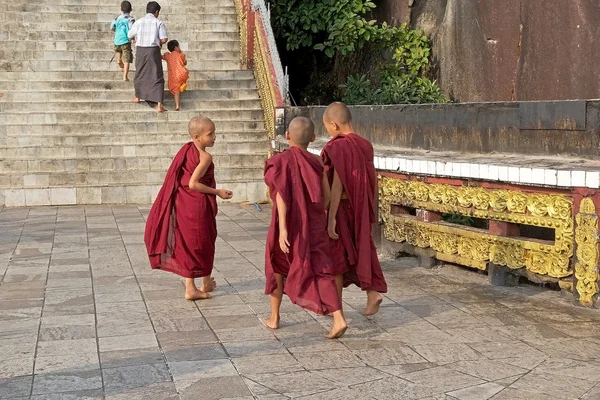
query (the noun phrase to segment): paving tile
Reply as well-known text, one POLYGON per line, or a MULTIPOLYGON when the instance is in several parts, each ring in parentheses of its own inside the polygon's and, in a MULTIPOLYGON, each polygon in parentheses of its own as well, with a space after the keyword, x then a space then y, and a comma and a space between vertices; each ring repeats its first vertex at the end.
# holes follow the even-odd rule
POLYGON ((225 350, 230 357, 235 358, 247 356, 254 356, 274 354, 287 354, 288 351, 281 342, 274 339, 271 340, 238 342, 223 343, 225 350))
POLYGON ((438 363, 446 363, 467 360, 475 360, 484 358, 484 357, 465 344, 449 343, 445 344, 414 345, 413 349, 429 362, 438 363))
POLYGON ((299 395, 303 393, 312 394, 316 392, 330 390, 333 383, 316 372, 300 371, 294 371, 292 372, 269 373, 257 374, 244 374, 246 378, 276 393, 283 394, 287 394, 294 393, 299 395))
POLYGON ((33 373, 34 357, 32 353, 31 355, 17 358, 9 358, 5 355, 0 356, 0 379, 12 378, 16 377, 21 376, 31 375, 33 373))
POLYGON ((465 388, 485 383, 483 380, 454 370, 449 367, 442 366, 404 374, 400 377, 418 385, 426 385, 432 394, 438 394, 465 388))
POLYGON ((98 389, 102 388, 102 377, 99 369, 90 371, 67 371, 59 373, 45 374, 36 374, 33 386, 33 394, 41 395, 48 393, 57 393, 83 390, 98 389))
POLYGON ((503 390, 505 388, 503 386, 493 383, 488 382, 484 384, 474 386, 467 388, 454 391, 448 393, 448 395, 460 400, 486 400, 492 398, 496 394, 503 390))
POLYGON ((158 364, 164 362, 164 357, 161 351, 158 347, 154 347, 150 348, 146 348, 130 350, 121 350, 104 352, 100 352, 100 358, 102 369, 139 365, 147 365, 158 364))
POLYGON ((476 360, 474 361, 461 361, 448 365, 452 369, 462 373, 480 378, 487 381, 497 381, 501 379, 507 378, 524 374, 530 371, 529 369, 523 368, 517 366, 511 365, 499 360, 476 360))
POLYGON ((346 386, 351 386, 384 378, 388 376, 388 374, 378 369, 367 367, 344 367, 340 368, 328 368, 317 371, 318 374, 336 384, 346 386))
POLYGON ((107 396, 112 395, 119 394, 129 389, 136 388, 144 388, 145 386, 159 382, 170 382, 171 378, 166 366, 163 362, 149 365, 137 365, 103 369, 102 372, 107 396))
POLYGON ((45 341, 39 341, 38 346, 37 356, 42 357, 61 356, 66 354, 97 353, 97 345, 95 339, 79 339, 77 340, 67 340, 45 341))
POLYGON ((32 376, 22 376, 18 377, 4 378, 0 379, 0 398, 6 399, 13 398, 24 397, 28 397, 30 394, 32 386, 33 378, 32 376))
POLYGON ((205 379, 210 379, 218 377, 237 377, 238 373, 231 361, 225 359, 223 360, 184 361, 169 363, 169 367, 177 388, 180 393, 200 380, 205 379))
POLYGON ((521 391, 554 396, 554 398, 580 398, 597 384, 586 380, 565 376, 553 375, 544 375, 533 372, 525 375, 510 386, 511 389, 516 389, 521 391))
POLYGON ((89 352, 91 353, 71 354, 66 354, 58 356, 52 356, 36 357, 35 368, 35 372, 36 376, 40 374, 61 374, 69 372, 92 371, 100 369, 98 354, 89 352))
POLYGON ((57 393, 48 393, 37 395, 32 396, 30 400, 103 400, 104 398, 102 389, 96 389, 94 390, 90 390, 76 391, 57 393))
POLYGON ((252 394, 241 376, 225 376, 221 377, 203 378, 180 390, 180 395, 182 400, 194 400, 198 399, 198 394, 202 392, 202 399, 210 400, 231 399, 242 399, 244 398, 253 399, 252 394))
POLYGON ((203 317, 185 318, 181 318, 177 316, 152 316, 151 319, 157 333, 174 332, 192 332, 209 329, 207 322, 203 317))
POLYGON ((190 345, 176 346, 163 346, 163 351, 168 362, 185 361, 194 361, 220 359, 228 359, 229 357, 221 344, 216 343, 214 344, 190 345))
MULTIPOLYGON (((150 399, 173 400, 179 400, 180 398, 173 382, 158 382, 148 384, 141 388, 128 388, 121 390, 116 390, 112 393, 106 395, 105 400, 145 400, 150 399)), ((198 399, 198 396, 199 391, 196 395, 198 399)))
POLYGON ((289 354, 272 354, 268 355, 239 357, 232 360, 239 372, 244 375, 247 374, 254 374, 276 372, 298 371, 303 369, 303 367, 294 357, 289 354))
POLYGON ((158 348, 158 343, 155 334, 144 334, 140 335, 117 336, 113 337, 99 337, 99 348, 101 352, 120 351, 140 349, 151 348, 158 348))

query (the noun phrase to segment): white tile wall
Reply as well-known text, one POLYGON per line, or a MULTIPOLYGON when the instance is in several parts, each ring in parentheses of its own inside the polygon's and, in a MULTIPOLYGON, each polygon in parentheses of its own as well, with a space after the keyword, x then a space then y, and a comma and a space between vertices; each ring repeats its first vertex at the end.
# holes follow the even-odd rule
MULTIPOLYGON (((572 171, 543 168, 516 167, 478 163, 444 162, 406 158, 391 156, 385 157, 375 156, 374 163, 376 168, 382 170, 412 174, 423 174, 437 176, 445 176, 461 178, 469 178, 493 181, 503 181, 515 183, 553 186, 566 187, 584 187, 600 189, 600 171, 584 171, 578 170, 572 171)), ((320 154, 320 149, 308 149, 314 154, 320 154)))

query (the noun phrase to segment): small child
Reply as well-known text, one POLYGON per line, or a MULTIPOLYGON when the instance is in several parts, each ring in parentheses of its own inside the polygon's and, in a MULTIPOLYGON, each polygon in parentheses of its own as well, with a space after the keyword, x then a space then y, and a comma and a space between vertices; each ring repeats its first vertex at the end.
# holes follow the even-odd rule
POLYGON ((189 78, 189 72, 186 67, 187 63, 186 55, 181 51, 179 43, 177 40, 172 40, 167 43, 167 47, 170 53, 166 53, 161 57, 167 62, 168 76, 168 85, 170 92, 174 95, 175 105, 175 111, 180 111, 180 94, 186 90, 187 86, 187 81, 189 78))
POLYGON ((166 175, 164 182, 152 207, 147 220, 144 238, 152 268, 172 272, 185 278, 185 298, 192 301, 211 298, 209 292, 215 289, 216 283, 211 276, 213 267, 217 234, 216 216, 218 211, 216 197, 229 200, 233 195, 231 191, 223 189, 216 189, 212 157, 205 149, 213 146, 216 138, 214 122, 205 117, 196 117, 189 122, 189 133, 192 141, 184 145, 175 157, 166 175), (203 284, 198 288, 193 279, 203 277, 203 284))
POLYGON ((321 154, 331 188, 331 199, 328 211, 328 233, 332 241, 331 249, 332 257, 335 261, 334 269, 339 275, 335 277, 340 295, 343 287, 354 283, 367 293, 367 304, 363 314, 369 316, 378 313, 382 299, 381 293, 387 292, 387 285, 378 258, 372 235, 372 227, 375 222, 375 203, 377 187, 377 177, 373 162, 374 154, 371 143, 354 132, 350 110, 344 103, 337 102, 329 105, 324 114, 323 121, 326 130, 332 138, 324 147, 321 154))
POLYGON ((132 4, 128 1, 123 1, 121 4, 121 10, 123 14, 113 21, 111 25, 111 31, 115 32, 114 41, 115 49, 115 55, 119 66, 123 71, 123 81, 129 81, 128 76, 130 65, 133 61, 133 53, 130 39, 128 37, 128 32, 136 20, 129 14, 132 12, 132 4))
POLYGON ((325 207, 329 201, 329 187, 321 160, 307 151, 308 144, 315 140, 314 125, 308 118, 298 117, 292 120, 286 133, 291 148, 273 157, 266 162, 264 175, 273 201, 273 211, 267 239, 265 263, 266 286, 265 293, 271 295, 271 317, 264 321, 269 328, 279 329, 281 303, 284 292, 293 303, 313 312, 324 315, 331 313, 333 317, 333 325, 330 332, 326 337, 331 339, 343 336, 347 328, 336 286, 335 277, 329 254, 325 207))

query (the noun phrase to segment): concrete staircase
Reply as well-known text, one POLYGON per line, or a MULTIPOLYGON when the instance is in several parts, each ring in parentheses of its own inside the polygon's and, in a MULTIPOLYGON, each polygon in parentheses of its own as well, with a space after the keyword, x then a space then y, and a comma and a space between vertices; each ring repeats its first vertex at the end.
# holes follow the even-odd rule
MULTIPOLYGON (((177 39, 187 54, 190 73, 189 90, 182 95, 182 111, 175 113, 171 93, 165 95, 167 113, 159 115, 146 105, 132 103, 133 82, 121 82, 121 72, 114 62, 109 66, 112 55, 112 34, 109 29, 111 21, 119 14, 120 1, 86 0, 0 0, 3 11, 0 15, 0 206, 148 203, 154 199, 173 156, 183 143, 188 142, 187 123, 190 118, 202 114, 214 120, 217 128, 217 143, 213 149, 218 184, 234 191, 236 201, 265 199, 266 192, 262 179, 262 170, 269 148, 263 115, 252 71, 240 69, 240 42, 233 0, 161 0, 161 17, 167 25, 170 39, 177 39)), ((133 15, 140 19, 145 13, 145 1, 133 0, 133 15)))

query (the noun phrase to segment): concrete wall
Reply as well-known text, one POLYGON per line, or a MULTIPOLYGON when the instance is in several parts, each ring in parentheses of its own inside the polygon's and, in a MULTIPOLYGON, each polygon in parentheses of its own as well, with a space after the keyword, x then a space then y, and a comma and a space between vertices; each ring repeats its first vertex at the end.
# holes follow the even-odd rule
MULTIPOLYGON (((370 139, 374 145, 402 148, 421 149, 436 151, 457 151, 483 154, 492 152, 499 153, 550 156, 564 155, 597 160, 600 146, 600 101, 567 101, 563 102, 515 102, 493 103, 471 103, 436 105, 386 106, 351 106, 355 129, 362 135, 370 139)), ((318 134, 324 136, 322 120, 323 107, 297 107, 286 110, 285 125, 296 115, 308 116, 315 122, 318 134)))
POLYGON ((383 0, 378 3, 377 17, 392 23, 410 22, 412 26, 424 30, 433 39, 435 69, 438 80, 445 92, 455 100, 463 102, 483 101, 596 99, 600 97, 600 4, 594 0, 383 0))

